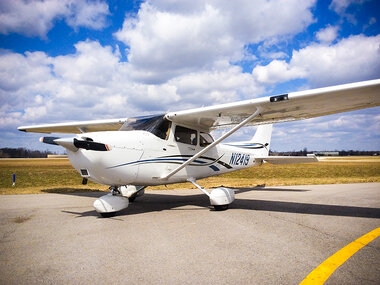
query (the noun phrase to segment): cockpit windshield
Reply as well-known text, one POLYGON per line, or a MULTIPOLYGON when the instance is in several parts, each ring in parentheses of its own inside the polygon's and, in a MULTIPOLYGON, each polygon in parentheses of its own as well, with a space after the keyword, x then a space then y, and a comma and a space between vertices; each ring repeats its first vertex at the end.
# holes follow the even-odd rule
POLYGON ((148 116, 142 117, 128 118, 127 120, 119 130, 122 131, 140 130, 144 130, 149 132, 162 139, 167 139, 169 134, 170 126, 171 122, 165 119, 164 115, 156 115, 154 116, 148 116))

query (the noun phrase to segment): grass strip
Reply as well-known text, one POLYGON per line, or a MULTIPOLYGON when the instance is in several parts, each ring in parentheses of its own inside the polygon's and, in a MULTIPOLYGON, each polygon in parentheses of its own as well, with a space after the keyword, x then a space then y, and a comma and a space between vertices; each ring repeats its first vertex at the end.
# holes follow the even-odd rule
MULTIPOLYGON (((242 170, 200 180, 200 184, 207 188, 222 186, 233 187, 254 187, 258 185, 274 186, 287 185, 337 184, 346 183, 380 182, 380 158, 369 159, 365 157, 361 159, 357 157, 349 161, 341 161, 333 159, 328 159, 318 163, 306 164, 273 165, 265 164, 260 167, 254 167, 242 170)), ((87 185, 81 185, 82 178, 76 170, 72 167, 67 159, 24 159, 8 160, 2 159, 0 162, 0 194, 21 194, 44 193, 80 192, 89 191, 103 191, 109 188, 106 186, 97 184, 89 181, 87 185), (12 174, 16 173, 16 186, 12 188, 12 174)), ((148 187, 148 189, 190 189, 195 187, 191 184, 187 183, 176 184, 148 187)))

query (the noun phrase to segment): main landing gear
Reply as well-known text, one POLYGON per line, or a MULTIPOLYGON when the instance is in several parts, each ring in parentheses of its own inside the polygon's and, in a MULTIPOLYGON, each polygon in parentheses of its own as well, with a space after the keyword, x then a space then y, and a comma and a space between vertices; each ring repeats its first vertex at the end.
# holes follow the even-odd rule
POLYGON ((210 203, 214 208, 217 211, 223 211, 228 209, 230 203, 231 204, 235 199, 235 194, 233 190, 228 188, 223 187, 219 187, 214 189, 209 193, 202 187, 198 184, 196 183, 194 178, 191 178, 187 180, 192 183, 194 185, 210 198, 210 203))
POLYGON ((93 205, 96 211, 103 217, 112 217, 118 212, 127 208, 129 204, 129 202, 133 202, 136 198, 143 195, 145 187, 141 186, 127 185, 129 186, 111 186, 110 188, 111 192, 110 193, 99 198, 95 201, 93 205))
MULTIPOLYGON (((125 209, 138 197, 143 196, 145 187, 143 186, 137 186, 129 185, 127 186, 111 186, 110 188, 111 192, 110 193, 99 198, 95 201, 93 205, 96 211, 103 217, 112 217, 118 212, 125 209)), ((215 188, 209 193, 202 187, 195 182, 195 179, 189 179, 188 181, 195 185, 199 189, 210 198, 210 203, 216 211, 223 211, 228 209, 230 204, 235 200, 235 195, 233 190, 228 188, 223 187, 215 188)))

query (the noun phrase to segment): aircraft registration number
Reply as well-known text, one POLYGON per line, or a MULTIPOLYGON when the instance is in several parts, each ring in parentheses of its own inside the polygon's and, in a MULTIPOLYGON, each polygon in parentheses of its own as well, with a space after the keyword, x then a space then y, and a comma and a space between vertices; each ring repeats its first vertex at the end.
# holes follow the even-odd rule
POLYGON ((250 159, 250 155, 249 154, 233 153, 231 155, 230 164, 235 165, 248 165, 250 159))

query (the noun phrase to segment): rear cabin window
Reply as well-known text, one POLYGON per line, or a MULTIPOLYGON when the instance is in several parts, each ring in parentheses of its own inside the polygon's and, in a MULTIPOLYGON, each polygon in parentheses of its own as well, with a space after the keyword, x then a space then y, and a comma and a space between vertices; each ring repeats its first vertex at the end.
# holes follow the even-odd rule
POLYGON ((214 141, 211 135, 207 133, 200 133, 200 145, 201 147, 205 147, 209 145, 214 141))
POLYGON ((197 145, 197 131, 184 127, 180 126, 176 126, 175 133, 175 139, 178 143, 179 142, 192 145, 197 145))

